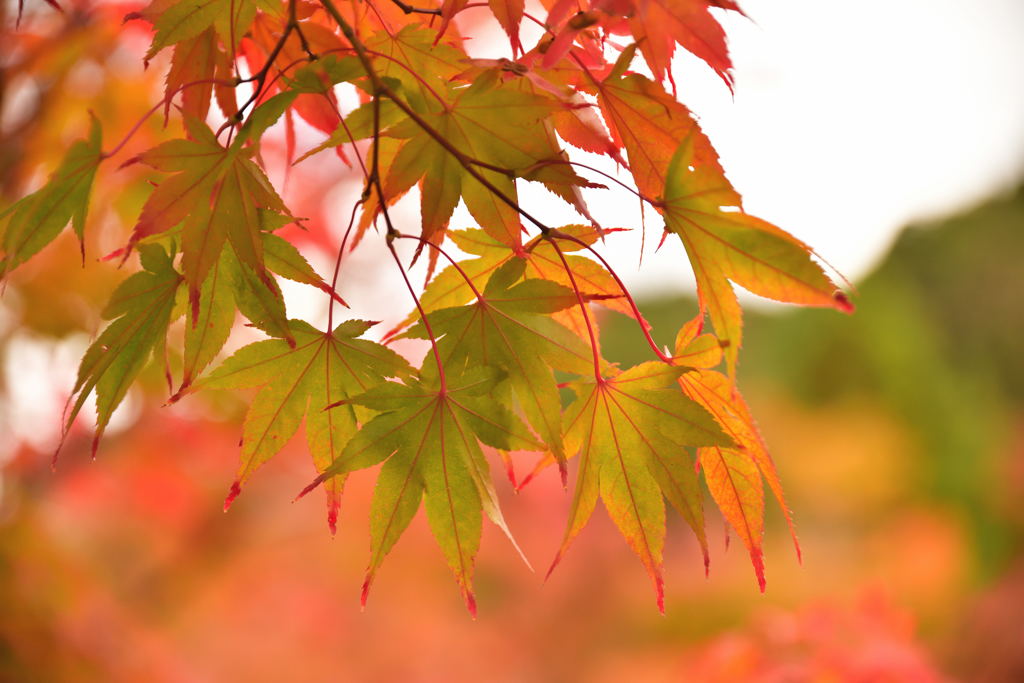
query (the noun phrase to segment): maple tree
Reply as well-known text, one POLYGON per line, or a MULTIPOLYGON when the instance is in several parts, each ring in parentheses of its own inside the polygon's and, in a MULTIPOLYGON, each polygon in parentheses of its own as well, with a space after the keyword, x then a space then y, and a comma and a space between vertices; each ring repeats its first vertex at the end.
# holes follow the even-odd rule
POLYGON ((257 389, 244 421, 239 472, 225 503, 227 508, 262 464, 279 452, 303 423, 316 477, 300 496, 323 486, 333 530, 347 474, 380 464, 370 518, 371 555, 362 593, 421 506, 471 610, 475 611, 472 578, 484 514, 510 537, 490 468, 500 458, 518 488, 549 466, 557 469, 570 495, 565 533, 552 570, 600 501, 651 577, 662 607, 666 501, 693 529, 708 564, 702 485, 746 547, 763 591, 764 483, 793 527, 774 464, 735 382, 743 319, 733 284, 770 299, 849 312, 853 307, 800 240, 745 211, 710 142, 676 94, 670 66, 677 44, 705 62, 732 88, 730 59, 715 11, 742 13, 731 0, 542 0, 546 17, 532 16, 521 0, 442 0, 154 0, 146 6, 120 5, 127 31, 146 30, 150 44, 141 60, 165 65, 162 99, 105 147, 102 117, 76 111, 88 128, 37 190, 12 202, 0 213, 0 278, 17 282, 15 273, 70 225, 86 257, 94 177, 110 166, 143 176, 152 186, 109 261, 140 264, 113 293, 102 315, 111 321, 85 352, 62 427, 66 438, 91 394, 97 400, 93 455, 117 405, 150 362, 164 365, 170 403, 205 389, 257 389), (633 297, 600 253, 623 226, 607 227, 588 211, 583 190, 628 193, 663 219, 668 248, 682 248, 696 277, 699 304, 669 350, 658 347, 633 297), (318 273, 302 255, 294 227, 307 228, 306 206, 288 206, 269 172, 275 163, 289 170, 331 150, 361 178, 363 193, 334 224, 341 229, 333 274, 318 273), (411 313, 376 341, 363 338, 377 323, 346 317, 338 286, 348 254, 368 239, 385 242, 395 276, 409 292, 411 313), (650 348, 651 360, 626 369, 602 358, 595 305, 629 315, 650 348), (288 316, 278 277, 313 286, 330 300, 325 330, 288 316), (577 225, 549 225, 519 199, 519 187, 537 182, 581 215, 577 225), (474 58, 461 25, 496 23, 508 38, 507 58, 474 58), (394 244, 408 239, 428 265, 427 284, 419 292, 394 244), (399 226, 391 207, 414 187, 419 193, 420 227, 399 226), (628 172, 629 183, 574 159, 577 150, 604 155, 628 172), (423 339, 429 348, 418 369, 388 346, 397 339, 423 339), (239 318, 269 337, 223 354, 239 318), (479 228, 452 230, 449 223, 461 202, 479 228), (518 478, 511 463, 518 452, 535 454, 532 472, 518 478), (319 135, 320 143, 300 150, 299 119, 319 135), (283 136, 283 155, 265 154, 283 136))

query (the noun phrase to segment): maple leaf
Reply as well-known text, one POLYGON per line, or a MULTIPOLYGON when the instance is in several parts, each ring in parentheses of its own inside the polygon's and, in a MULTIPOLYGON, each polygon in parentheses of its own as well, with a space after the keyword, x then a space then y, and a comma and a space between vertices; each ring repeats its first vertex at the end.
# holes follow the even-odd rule
POLYGON ((465 53, 449 41, 441 41, 435 32, 424 26, 414 23, 408 23, 397 32, 381 31, 367 39, 366 46, 377 57, 373 66, 382 78, 391 78, 401 82, 403 93, 417 93, 424 100, 432 96, 430 88, 447 82, 465 69, 465 53))
MULTIPOLYGON (((633 50, 627 50, 623 54, 612 73, 597 85, 599 105, 616 144, 625 147, 630 169, 638 190, 649 199, 655 199, 664 192, 667 172, 676 151, 685 139, 692 138, 693 152, 692 164, 711 167, 724 176, 716 152, 696 124, 688 109, 678 102, 657 83, 637 74, 623 74, 630 61, 633 50)), ((741 199, 726 181, 720 189, 720 197, 728 205, 739 205, 741 199)))
MULTIPOLYGON (((582 375, 591 369, 591 353, 579 338, 547 315, 577 304, 576 297, 570 289, 551 281, 532 278, 520 281, 527 263, 517 258, 496 269, 475 302, 470 305, 440 309, 428 315, 432 329, 438 336, 438 348, 443 366, 457 372, 465 368, 483 366, 499 368, 507 373, 509 384, 530 423, 559 464, 564 486, 566 482, 565 453, 562 447, 561 403, 553 369, 582 375)), ((411 329, 407 336, 428 337, 423 325, 411 329)), ((431 366, 426 365, 424 375, 432 374, 431 366)))
POLYGON ((617 142, 624 144, 637 188, 658 207, 666 222, 666 229, 681 237, 696 277, 701 310, 709 313, 718 336, 729 343, 726 354, 733 373, 742 336, 740 306, 728 280, 732 280, 755 294, 782 301, 852 310, 847 299, 811 258, 810 247, 773 225, 744 213, 739 195, 727 179, 715 151, 687 109, 655 83, 637 74, 619 75, 623 62, 599 87, 599 102, 617 142))
POLYGON ((163 344, 182 277, 174 270, 171 258, 162 248, 154 245, 140 247, 140 259, 144 270, 128 277, 115 291, 103 312, 103 318, 114 319, 89 347, 82 359, 64 423, 61 445, 88 396, 95 390, 97 418, 92 448, 93 456, 113 412, 123 399, 130 385, 145 365, 152 351, 163 344))
POLYGON ((187 307, 181 385, 173 400, 198 377, 201 372, 211 363, 227 341, 234 322, 236 310, 236 299, 234 291, 238 286, 236 273, 231 273, 238 268, 229 262, 230 254, 226 250, 214 265, 201 287, 198 307, 187 307))
POLYGON ((742 451, 712 447, 700 449, 699 460, 709 491, 725 518, 741 538, 748 549, 761 593, 766 587, 761 539, 763 533, 764 499, 761 475, 755 463, 742 451))
MULTIPOLYGON (((301 88, 293 81, 286 81, 283 89, 278 78, 259 81, 264 95, 280 90, 295 93, 293 111, 315 128, 328 133, 334 130, 341 118, 332 85, 350 79, 347 75, 338 75, 336 67, 347 60, 338 59, 336 53, 345 47, 341 40, 332 32, 315 23, 303 22, 290 30, 284 17, 272 17, 268 15, 257 15, 248 40, 243 43, 243 51, 251 72, 257 74, 272 65, 280 75, 290 73, 294 66, 308 59, 308 50, 326 56, 302 67, 295 75, 301 84, 301 88)), ((360 77, 365 75, 360 68, 352 77, 360 77)))
POLYGON ((525 12, 525 0, 488 0, 490 9, 510 39, 513 56, 523 51, 519 36, 519 29, 525 12))
POLYGON ((656 80, 662 81, 667 74, 671 80, 671 62, 677 43, 709 65, 722 79, 731 91, 733 86, 731 71, 732 64, 730 59, 723 29, 709 11, 709 6, 718 6, 739 12, 739 8, 732 2, 711 2, 707 0, 638 0, 634 5, 635 10, 629 16, 629 28, 656 80))
MULTIPOLYGON (((158 185, 145 203, 132 235, 129 247, 145 238, 165 232, 181 224, 182 267, 194 316, 198 315, 201 285, 222 253, 225 242, 229 241, 240 262, 252 270, 265 285, 270 295, 277 299, 276 285, 265 268, 261 230, 261 208, 287 215, 288 210, 262 171, 248 156, 252 150, 242 146, 247 137, 241 134, 229 148, 221 146, 208 127, 194 119, 186 119, 191 139, 169 140, 127 162, 140 162, 160 171, 174 173, 158 185)), ((257 119, 264 128, 270 124, 268 116, 257 119)))
POLYGON ((700 334, 701 320, 700 315, 682 326, 676 339, 674 360, 692 366, 694 370, 680 376, 679 383, 684 393, 707 410, 735 443, 735 447, 698 449, 698 456, 703 466, 708 487, 726 519, 735 530, 748 549, 761 590, 765 587, 763 555, 761 540, 763 529, 763 502, 762 479, 767 482, 789 526, 798 558, 801 552, 794 525, 773 460, 745 401, 728 377, 711 369, 721 362, 723 356, 720 341, 710 334, 700 334))
POLYGON ((579 469, 564 539, 548 573, 552 572, 574 538, 587 523, 599 497, 618 528, 642 562, 654 582, 659 610, 664 611, 661 567, 665 525, 663 497, 668 499, 697 535, 708 561, 700 491, 692 460, 686 446, 732 446, 732 442, 703 408, 680 392, 676 382, 688 369, 653 361, 636 366, 613 377, 578 381, 570 384, 577 398, 566 410, 566 451, 579 456, 579 469))
MULTIPOLYGON (((390 377, 406 376, 412 371, 406 361, 389 349, 372 341, 357 339, 374 323, 352 320, 340 324, 330 333, 321 332, 303 321, 291 320, 289 326, 296 343, 293 349, 285 341, 275 339, 256 342, 237 351, 206 377, 193 384, 190 392, 203 388, 230 389, 260 387, 246 415, 241 446, 241 465, 225 504, 227 508, 253 473, 283 447, 294 434, 305 416, 307 442, 317 471, 326 472, 339 457, 345 443, 357 430, 357 424, 368 420, 372 413, 350 404, 326 411, 328 406, 361 393, 390 377)), ((332 478, 328 487, 329 521, 333 529, 336 518, 338 501, 344 477, 332 478)))
POLYGON ((178 42, 174 47, 171 65, 166 78, 164 115, 166 119, 169 115, 174 93, 181 92, 181 110, 183 115, 204 121, 210 109, 211 97, 216 86, 218 94, 217 99, 225 116, 229 117, 235 115, 235 106, 226 106, 230 100, 223 95, 226 89, 233 96, 234 90, 212 82, 211 75, 221 81, 231 82, 234 78, 232 64, 227 54, 218 44, 216 32, 210 27, 193 37, 178 42))
POLYGON ((735 204, 728 204, 735 192, 722 173, 712 165, 701 162, 698 149, 703 146, 703 137, 694 124, 691 134, 680 144, 666 171, 663 210, 667 229, 681 237, 697 279, 699 303, 702 311, 708 310, 716 331, 730 343, 728 354, 730 373, 734 373, 737 354, 741 341, 741 309, 729 281, 735 282, 753 293, 776 300, 811 306, 831 307, 847 312, 853 311, 849 301, 811 258, 810 247, 774 225, 745 213, 735 204))
POLYGON ((82 246, 91 187, 96 170, 103 157, 101 150, 101 132, 99 122, 93 117, 88 138, 73 143, 60 165, 42 188, 12 204, 0 214, 0 278, 26 261, 55 239, 69 221, 82 246))
MULTIPOLYGON (((761 434, 745 401, 727 377, 709 369, 701 368, 680 378, 680 386, 685 393, 708 410, 737 445, 736 449, 724 449, 719 453, 708 455, 714 460, 724 460, 722 452, 734 459, 745 459, 755 464, 759 471, 758 482, 749 485, 757 491, 761 477, 767 482, 789 526, 798 559, 801 552, 790 510, 786 502, 777 470, 761 434)), ((732 482, 720 479, 726 486, 725 492, 712 491, 716 498, 734 498, 734 504, 722 507, 731 525, 737 530, 751 555, 762 589, 764 585, 762 553, 759 534, 753 534, 751 530, 760 528, 763 505, 757 502, 761 494, 754 495, 752 504, 742 505, 742 500, 731 494, 730 489, 738 489, 732 482)), ((685 354, 692 358, 701 342, 699 338, 690 343, 685 354)), ((749 465, 744 470, 749 473, 749 465)))
POLYGON ((347 401, 382 412, 351 438, 340 457, 299 495, 303 496, 328 478, 385 462, 377 481, 370 512, 371 556, 360 598, 365 606, 370 586, 384 558, 398 540, 423 502, 431 529, 460 586, 469 609, 475 615, 476 605, 472 587, 473 566, 480 542, 482 511, 512 539, 500 509, 480 443, 503 449, 539 450, 540 446, 521 422, 490 394, 501 377, 495 369, 477 367, 456 378, 410 378, 403 384, 389 382, 347 401))

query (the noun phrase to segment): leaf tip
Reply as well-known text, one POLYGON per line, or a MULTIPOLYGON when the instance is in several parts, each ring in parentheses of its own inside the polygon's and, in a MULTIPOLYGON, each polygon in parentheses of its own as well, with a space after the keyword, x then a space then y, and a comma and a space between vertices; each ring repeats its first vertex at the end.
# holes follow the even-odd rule
POLYGON ((328 509, 327 520, 331 536, 335 538, 337 531, 337 523, 340 505, 339 500, 333 496, 328 505, 328 509))
POLYGON ((225 499, 223 509, 225 513, 229 510, 233 502, 241 492, 239 480, 234 480, 225 499))
POLYGON ((193 379, 188 371, 186 369, 186 373, 179 388, 167 399, 165 406, 173 405, 175 403, 179 401, 186 395, 192 391, 193 379))
POLYGON ((101 262, 107 262, 119 259, 119 263, 118 268, 126 260, 131 251, 131 245, 119 248, 97 259, 101 262))
POLYGON ((521 491, 526 485, 532 481, 534 477, 534 473, 530 471, 523 479, 519 481, 515 487, 515 492, 517 493, 521 491))
POLYGON ((506 458, 505 463, 506 474, 514 493, 519 494, 519 487, 516 474, 514 467, 514 464, 510 458, 506 458))
POLYGON ((136 155, 128 159, 118 166, 117 171, 140 162, 142 158, 141 155, 136 155))
POLYGON ((317 288, 326 293, 336 302, 346 308, 350 308, 349 304, 337 293, 335 289, 325 282, 317 283, 317 288))
POLYGON ((843 291, 836 291, 833 295, 833 299, 835 303, 835 307, 842 312, 848 314, 852 314, 856 308, 843 291))
POLYGON ((293 502, 299 500, 318 487, 325 479, 324 475, 321 474, 315 478, 312 482, 302 489, 299 493, 293 500, 293 502))
POLYGON ((656 573, 653 578, 655 585, 657 606, 660 614, 664 617, 665 613, 664 588, 664 581, 660 573, 656 573))
POLYGON ((465 589, 464 594, 467 609, 474 621, 477 619, 477 605, 475 597, 472 591, 465 589))
POLYGON ((544 582, 547 582, 553 572, 560 562, 562 557, 563 551, 560 549, 556 554, 544 577, 544 582))
POLYGON ((365 611, 369 593, 373 578, 373 573, 368 572, 361 587, 360 600, 360 605, 361 611, 365 611))
POLYGON ((766 587, 766 583, 764 562, 763 553, 760 548, 751 548, 750 553, 751 559, 757 579, 759 589, 762 594, 765 593, 766 587))

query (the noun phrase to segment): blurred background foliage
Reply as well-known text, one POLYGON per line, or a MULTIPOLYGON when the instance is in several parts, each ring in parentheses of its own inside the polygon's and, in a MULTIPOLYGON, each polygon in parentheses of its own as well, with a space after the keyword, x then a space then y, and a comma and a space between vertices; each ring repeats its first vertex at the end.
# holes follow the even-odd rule
MULTIPOLYGON (((422 519, 417 519, 380 574, 365 614, 357 606, 366 555, 369 477, 351 478, 336 540, 323 527, 320 500, 289 501, 312 475, 298 440, 263 470, 226 516, 220 506, 235 469, 243 399, 224 393, 162 409, 166 391, 157 368, 108 436, 97 462, 88 461, 88 430, 75 431, 55 472, 49 464, 63 398, 86 340, 101 326, 96 312, 122 275, 113 264, 92 261, 120 246, 146 192, 146 176, 105 167, 97 180, 84 270, 77 245, 67 235, 9 279, 0 302, 0 681, 862 681, 1024 681, 1024 505, 1024 316, 1022 276, 1024 189, 944 222, 905 229, 875 272, 859 283, 855 316, 768 306, 750 310, 739 380, 776 458, 798 525, 805 560, 798 564, 780 514, 768 514, 768 593, 761 596, 742 549, 728 549, 720 519, 710 521, 714 542, 710 577, 705 578, 698 548, 682 527, 671 528, 666 551, 667 617, 659 617, 641 568, 600 513, 547 583, 524 567, 500 535, 486 528, 478 573, 480 620, 470 621, 422 519)), ((92 107, 112 132, 128 130, 160 91, 158 63, 140 78, 130 42, 145 49, 145 33, 118 42, 106 33, 125 9, 115 2, 87 12, 72 2, 59 53, 48 52, 26 32, 7 46, 0 95, 21 97, 17 108, 0 99, 0 189, 5 203, 31 189, 83 125, 74 113, 92 107), (120 83, 99 89, 96 70, 120 83)), ((568 501, 551 470, 518 492, 500 490, 513 531, 533 563, 543 568, 558 545, 568 501)), ((647 359, 640 336, 628 320, 607 313, 602 341, 609 357, 631 362, 647 359)), ((691 299, 643 301, 642 307, 662 343, 696 310, 691 299)), ((336 181, 342 169, 320 171, 291 185, 313 196, 336 181)), ((312 215, 309 242, 331 244, 323 215, 312 215)), ((528 472, 533 460, 516 457, 517 470, 528 472)))

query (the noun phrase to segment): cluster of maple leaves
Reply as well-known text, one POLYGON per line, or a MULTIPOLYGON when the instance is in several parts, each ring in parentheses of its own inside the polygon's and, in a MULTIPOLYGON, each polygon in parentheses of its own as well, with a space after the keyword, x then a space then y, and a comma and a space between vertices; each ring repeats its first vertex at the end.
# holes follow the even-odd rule
MULTIPOLYGON (((698 56, 732 86, 724 34, 711 10, 741 11, 729 0, 544 0, 546 19, 528 15, 521 0, 490 0, 487 6, 510 40, 507 59, 471 59, 453 18, 483 6, 458 0, 411 5, 399 0, 156 0, 125 17, 150 23, 154 34, 145 61, 172 50, 164 97, 150 113, 181 117, 185 133, 121 162, 153 168, 158 178, 118 259, 137 253, 141 267, 117 288, 103 313, 111 321, 84 354, 65 420, 65 434, 92 393, 97 397, 94 449, 127 389, 151 358, 181 355, 172 402, 202 388, 258 388, 244 422, 240 469, 227 505, 258 468, 281 449, 302 424, 318 477, 303 493, 324 485, 332 528, 347 474, 380 464, 370 519, 371 553, 362 599, 382 561, 421 507, 471 609, 475 610, 471 580, 484 514, 507 534, 487 454, 536 451, 537 468, 556 466, 568 488, 568 461, 578 460, 565 534, 552 568, 590 518, 599 498, 655 583, 660 607, 666 499, 694 531, 708 559, 701 482, 748 549, 763 590, 764 482, 790 520, 774 465, 734 381, 742 316, 731 282, 773 300, 850 310, 850 304, 813 259, 805 243, 745 212, 710 143, 688 111, 665 86, 677 44, 698 56), (665 235, 679 237, 697 278, 700 311, 679 330, 673 350, 659 349, 630 295, 598 251, 607 231, 589 214, 582 193, 601 172, 572 160, 569 147, 609 156, 631 173, 632 185, 617 181, 664 218, 665 235), (264 173, 260 144, 265 132, 281 120, 290 162, 332 149, 364 177, 364 193, 351 211, 332 280, 324 279, 277 230, 299 220, 264 173), (342 260, 374 224, 394 257, 394 273, 407 284, 415 310, 380 343, 361 338, 373 322, 334 319, 342 260), (651 347, 652 361, 623 369, 602 359, 592 304, 633 316, 651 347), (317 287, 333 299, 326 331, 287 316, 278 276, 317 287), (549 226, 518 202, 517 183, 537 182, 579 211, 581 225, 549 226), (416 293, 392 242, 413 239, 431 267, 426 290, 416 293), (388 207, 418 186, 422 223, 417 235, 393 226, 388 207), (239 314, 270 338, 243 347, 212 370, 239 314), (431 350, 417 369, 386 345, 400 336, 430 340, 431 350), (297 150, 296 117, 326 136, 313 150, 297 150), (449 220, 462 201, 480 229, 449 230, 449 220), (338 88, 350 88, 362 103, 349 111, 339 105, 338 88), (522 22, 537 25, 535 45, 523 44, 522 22), (451 243, 470 258, 456 261, 445 247, 451 243), (642 59, 653 79, 629 70, 642 59), (184 317, 183 340, 172 324, 184 317)), ((74 144, 44 187, 3 210, 0 222, 0 277, 26 262, 70 225, 81 240, 96 168, 131 146, 133 130, 106 152, 95 118, 88 137, 74 144)))

